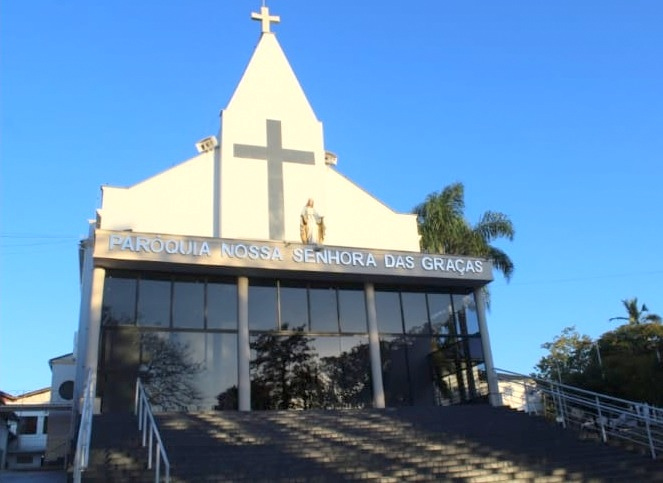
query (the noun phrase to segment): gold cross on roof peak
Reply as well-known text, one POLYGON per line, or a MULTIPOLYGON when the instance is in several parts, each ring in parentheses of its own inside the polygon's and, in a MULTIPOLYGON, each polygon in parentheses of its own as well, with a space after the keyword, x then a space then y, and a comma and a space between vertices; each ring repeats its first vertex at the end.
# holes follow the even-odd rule
POLYGON ((263 4, 260 10, 260 14, 253 12, 251 14, 251 18, 254 20, 261 20, 261 29, 262 33, 269 33, 270 31, 271 23, 280 23, 280 16, 270 16, 268 7, 263 4))

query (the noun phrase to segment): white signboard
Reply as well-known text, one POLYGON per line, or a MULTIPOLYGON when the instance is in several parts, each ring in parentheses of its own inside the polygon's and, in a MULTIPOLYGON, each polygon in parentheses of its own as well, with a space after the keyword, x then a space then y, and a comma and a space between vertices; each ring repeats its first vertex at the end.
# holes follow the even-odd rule
POLYGON ((96 230, 94 259, 158 262, 212 266, 357 274, 364 274, 480 281, 492 281, 492 266, 489 261, 477 258, 409 252, 358 249, 345 247, 315 246, 292 243, 285 243, 149 234, 96 230))

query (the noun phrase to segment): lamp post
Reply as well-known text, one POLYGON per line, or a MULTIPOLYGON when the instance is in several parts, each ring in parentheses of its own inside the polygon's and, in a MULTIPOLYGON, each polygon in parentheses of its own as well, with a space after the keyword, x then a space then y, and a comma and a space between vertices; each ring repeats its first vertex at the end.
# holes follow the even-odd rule
POLYGON ((648 341, 653 349, 654 349, 657 359, 658 363, 661 364, 661 362, 660 343, 661 341, 659 337, 653 336, 648 337, 648 341))
POLYGON ((600 349, 598 341, 595 341, 593 344, 596 350, 597 358, 598 363, 600 368, 602 379, 605 379, 605 375, 601 356, 600 349))

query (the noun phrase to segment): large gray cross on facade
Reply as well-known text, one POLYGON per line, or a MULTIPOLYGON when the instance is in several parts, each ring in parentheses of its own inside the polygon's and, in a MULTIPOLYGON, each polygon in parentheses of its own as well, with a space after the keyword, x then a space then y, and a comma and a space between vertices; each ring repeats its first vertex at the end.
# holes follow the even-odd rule
POLYGON ((234 144, 234 156, 238 158, 263 159, 267 161, 268 177, 269 236, 271 240, 284 240, 284 206, 283 163, 290 162, 311 165, 315 163, 314 153, 311 152, 282 148, 281 121, 275 120, 266 120, 267 147, 239 144, 234 144))

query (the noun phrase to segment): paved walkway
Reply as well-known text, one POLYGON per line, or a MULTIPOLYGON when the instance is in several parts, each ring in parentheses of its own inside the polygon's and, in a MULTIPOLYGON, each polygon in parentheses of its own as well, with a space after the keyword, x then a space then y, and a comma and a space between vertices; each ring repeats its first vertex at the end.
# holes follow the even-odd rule
POLYGON ((67 474, 63 471, 0 471, 0 483, 67 483, 67 474))

